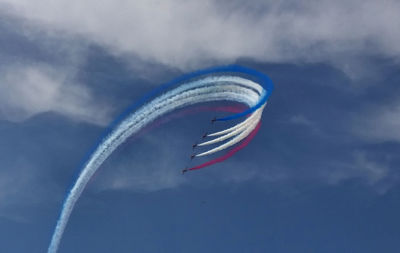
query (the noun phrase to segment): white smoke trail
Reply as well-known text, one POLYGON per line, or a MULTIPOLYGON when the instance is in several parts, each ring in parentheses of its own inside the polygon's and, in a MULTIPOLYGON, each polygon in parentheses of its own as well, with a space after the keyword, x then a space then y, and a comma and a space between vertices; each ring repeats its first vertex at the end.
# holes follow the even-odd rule
MULTIPOLYGON (((203 142, 198 144, 198 146, 202 146, 214 144, 225 140, 236 135, 237 135, 242 132, 247 128, 250 127, 253 121, 261 112, 261 110, 264 108, 259 108, 247 119, 231 128, 229 128, 233 130, 231 131, 230 131, 224 135, 222 135, 222 136, 209 141, 203 142)), ((211 135, 206 135, 209 136, 211 135)))
POLYGON ((241 127, 251 120, 255 115, 255 113, 254 113, 244 121, 230 128, 217 132, 209 134, 206 135, 209 137, 210 137, 222 135, 233 131, 241 127))
MULTIPOLYGON (((194 156, 199 157, 209 155, 225 149, 236 144, 248 136, 255 128, 260 120, 262 115, 261 111, 259 111, 256 118, 249 122, 248 126, 238 135, 229 141, 219 146, 208 151, 206 151, 196 155, 194 156)), ((257 110, 263 109, 265 105, 259 109, 257 110)))
MULTIPOLYGON (((90 179, 101 165, 128 137, 137 132, 157 118, 167 113, 179 108, 197 103, 212 101, 229 100, 246 104, 250 107, 256 105, 260 98, 265 92, 260 85, 250 80, 234 76, 215 76, 201 79, 184 84, 158 97, 146 104, 130 115, 124 120, 107 136, 103 140, 93 153, 85 164, 79 176, 69 192, 65 200, 48 249, 48 253, 56 253, 58 249, 61 239, 68 222, 69 218, 76 203, 90 179)), ((248 128, 238 135, 235 139, 251 132, 248 129, 254 128, 252 123, 248 128)), ((225 144, 225 148, 229 146, 225 144)))

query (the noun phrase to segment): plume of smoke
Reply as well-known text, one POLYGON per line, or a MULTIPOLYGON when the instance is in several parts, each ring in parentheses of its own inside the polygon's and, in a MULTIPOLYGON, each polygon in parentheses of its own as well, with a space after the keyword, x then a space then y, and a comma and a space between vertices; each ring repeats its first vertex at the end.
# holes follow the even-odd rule
MULTIPOLYGON (((228 100, 243 103, 250 107, 255 106, 265 92, 259 84, 247 79, 235 76, 226 76, 208 77, 198 80, 186 83, 154 99, 140 108, 118 124, 110 134, 106 136, 91 155, 83 167, 80 174, 70 190, 65 200, 48 249, 48 253, 56 253, 70 216, 75 205, 90 179, 102 164, 128 137, 137 132, 150 123, 159 117, 178 108, 198 103, 212 101, 228 100)), ((235 138, 218 148, 221 150, 235 144, 247 136, 256 126, 261 116, 262 109, 258 109, 255 121, 250 121, 248 127, 235 138)))

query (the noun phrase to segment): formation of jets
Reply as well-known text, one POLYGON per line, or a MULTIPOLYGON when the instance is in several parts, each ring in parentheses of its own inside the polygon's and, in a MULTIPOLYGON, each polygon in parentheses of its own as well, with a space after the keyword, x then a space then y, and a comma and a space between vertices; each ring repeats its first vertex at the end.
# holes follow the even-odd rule
MULTIPOLYGON (((205 139, 207 137, 208 133, 206 132, 202 135, 202 139, 205 139)), ((198 145, 198 143, 197 142, 193 144, 192 147, 193 151, 198 145)), ((182 174, 183 174, 189 170, 186 168, 182 170, 182 174)), ((216 121, 216 117, 214 117, 211 121, 211 123, 214 123, 216 121)), ((194 159, 196 155, 194 154, 191 155, 191 160, 193 160, 194 159)))

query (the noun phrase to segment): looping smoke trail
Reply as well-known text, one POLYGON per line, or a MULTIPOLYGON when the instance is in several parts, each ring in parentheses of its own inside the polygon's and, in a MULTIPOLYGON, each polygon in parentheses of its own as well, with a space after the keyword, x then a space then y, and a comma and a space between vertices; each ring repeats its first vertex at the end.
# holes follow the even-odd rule
POLYGON ((128 108, 127 112, 121 115, 111 126, 105 135, 101 138, 84 164, 77 179, 68 193, 63 205, 47 253, 56 253, 58 249, 61 239, 75 204, 92 176, 106 159, 130 136, 136 133, 161 116, 174 110, 197 103, 226 100, 242 103, 248 106, 247 110, 222 118, 215 119, 218 121, 225 121, 241 117, 257 111, 256 119, 245 124, 246 128, 230 141, 215 149, 208 151, 213 153, 233 145, 245 138, 255 128, 261 117, 262 109, 271 93, 273 89, 272 81, 265 75, 257 71, 237 65, 231 65, 207 69, 184 75, 159 87, 128 108), (239 76, 244 74, 247 78, 239 76))

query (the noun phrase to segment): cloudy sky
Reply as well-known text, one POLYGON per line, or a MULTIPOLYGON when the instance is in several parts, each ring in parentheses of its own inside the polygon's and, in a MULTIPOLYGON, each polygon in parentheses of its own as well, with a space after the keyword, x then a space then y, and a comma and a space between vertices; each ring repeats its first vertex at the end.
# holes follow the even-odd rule
POLYGON ((204 112, 175 119, 130 139, 109 158, 90 182, 72 215, 58 252, 283 252, 398 252, 400 233, 400 76, 400 2, 395 0, 283 1, 213 1, 169 1, 138 0, 132 1, 0 0, 0 253, 46 252, 64 198, 88 152, 109 123, 130 104, 162 83, 199 68, 235 63, 256 69, 269 75, 275 84, 275 90, 263 115, 263 125, 251 144, 224 163, 182 176, 180 172, 188 162, 192 144, 208 127, 214 112, 204 112))

